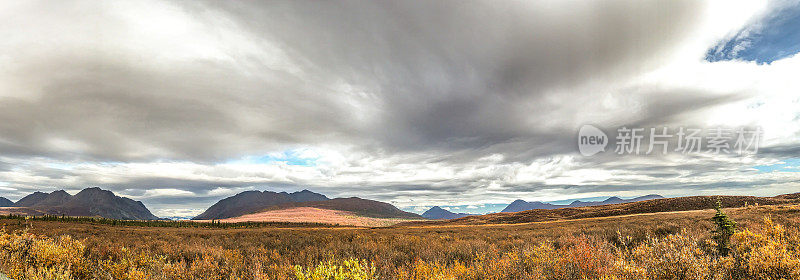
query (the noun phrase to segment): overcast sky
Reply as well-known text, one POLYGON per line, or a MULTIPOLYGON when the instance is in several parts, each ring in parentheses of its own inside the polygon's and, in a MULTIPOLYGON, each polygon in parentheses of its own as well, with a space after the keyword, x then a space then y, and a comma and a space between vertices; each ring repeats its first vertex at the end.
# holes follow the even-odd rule
POLYGON ((473 209, 484 204, 508 203, 516 199, 549 201, 614 195, 626 197, 655 193, 667 196, 719 194, 773 195, 800 191, 800 55, 800 9, 795 1, 428 1, 1 1, 0 6, 0 195, 15 200, 31 192, 63 189, 73 192, 95 185, 144 202, 158 216, 192 216, 220 199, 245 190, 295 191, 307 189, 335 197, 357 196, 389 202, 409 210, 438 205, 459 205, 473 209), (740 156, 711 154, 615 155, 612 147, 595 156, 578 154, 577 132, 584 123, 600 127, 612 137, 618 127, 760 127, 763 131, 759 153, 740 156))

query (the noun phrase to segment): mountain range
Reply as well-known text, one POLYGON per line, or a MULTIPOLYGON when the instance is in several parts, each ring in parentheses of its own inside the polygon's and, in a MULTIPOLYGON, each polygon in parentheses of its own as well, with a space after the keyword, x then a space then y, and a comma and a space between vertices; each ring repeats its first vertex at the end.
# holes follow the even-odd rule
POLYGON ((800 203, 800 193, 770 197, 740 196, 696 196, 656 199, 625 203, 598 205, 586 207, 565 207, 554 209, 538 209, 516 212, 502 212, 483 215, 470 216, 457 219, 443 220, 416 221, 404 223, 404 225, 466 225, 489 224, 510 224, 591 218, 652 213, 714 209, 719 203, 723 208, 765 205, 795 204, 800 203))
POLYGON ((438 206, 435 206, 424 212, 421 216, 428 219, 454 219, 469 216, 475 215, 476 214, 460 213, 455 213, 442 208, 438 206))
POLYGON ((528 202, 521 200, 516 200, 510 204, 500 212, 517 212, 538 209, 552 209, 567 208, 582 207, 604 205, 618 204, 656 199, 660 199, 665 198, 659 195, 647 195, 630 199, 622 199, 615 196, 602 201, 588 201, 586 202, 577 200, 567 205, 553 204, 538 201, 528 202))
POLYGON ((324 195, 305 190, 295 193, 263 191, 248 191, 220 200, 201 214, 193 218, 193 220, 208 220, 227 219, 260 212, 272 211, 304 207, 311 208, 344 211, 361 216, 379 218, 406 218, 417 219, 422 217, 416 214, 403 211, 388 203, 355 197, 330 199, 324 195))
MULTIPOLYGON (((297 192, 247 191, 222 199, 192 220, 214 220, 239 219, 247 215, 249 219, 272 219, 276 221, 291 221, 298 220, 314 222, 334 220, 338 223, 346 224, 350 222, 375 224, 394 223, 425 218, 435 220, 451 220, 469 223, 498 222, 502 223, 556 219, 605 216, 614 213, 642 213, 706 209, 713 202, 711 197, 689 197, 666 199, 659 195, 650 195, 627 199, 611 197, 602 201, 574 201, 569 204, 556 204, 534 201, 517 200, 505 207, 500 214, 476 215, 465 213, 454 213, 438 206, 433 207, 421 215, 403 211, 388 203, 355 197, 331 199, 324 195, 307 190, 297 192)), ((90 216, 129 220, 152 220, 157 219, 142 202, 118 196, 109 191, 94 187, 85 189, 73 195, 61 190, 49 193, 35 192, 15 202, 0 197, 0 213, 18 213, 24 215, 43 215, 90 216)), ((748 197, 721 197, 724 205, 755 204, 776 204, 800 199, 800 195, 792 194, 770 198, 748 197)))
POLYGON ((210 220, 231 218, 264 210, 270 207, 288 203, 330 200, 326 196, 306 190, 297 192, 289 193, 285 192, 259 191, 246 191, 221 200, 214 204, 201 214, 193 218, 193 220, 210 220))
POLYGON ((76 216, 94 216, 112 219, 133 220, 152 220, 159 219, 146 208, 142 202, 132 200, 124 197, 120 197, 109 191, 94 187, 85 189, 73 196, 63 190, 55 191, 51 193, 35 192, 10 205, 4 200, 0 199, 0 205, 7 205, 5 207, 17 207, 29 210, 35 213, 53 215, 76 216))

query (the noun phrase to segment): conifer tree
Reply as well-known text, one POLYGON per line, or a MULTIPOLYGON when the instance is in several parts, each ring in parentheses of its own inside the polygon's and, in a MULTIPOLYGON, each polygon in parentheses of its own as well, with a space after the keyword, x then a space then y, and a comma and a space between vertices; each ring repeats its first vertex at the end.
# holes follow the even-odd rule
POLYGON ((735 232, 736 226, 736 222, 727 216, 727 214, 722 211, 722 205, 720 200, 717 200, 716 211, 716 215, 712 219, 716 225, 716 227, 712 232, 712 238, 716 241, 718 249, 720 255, 725 256, 729 255, 730 249, 730 238, 735 232))

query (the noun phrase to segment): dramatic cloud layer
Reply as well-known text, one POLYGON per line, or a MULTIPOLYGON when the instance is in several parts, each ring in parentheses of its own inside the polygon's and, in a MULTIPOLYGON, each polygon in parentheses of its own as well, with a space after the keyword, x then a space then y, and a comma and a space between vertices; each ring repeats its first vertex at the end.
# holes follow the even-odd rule
MULTIPOLYGON (((797 189, 798 172, 766 172, 757 168, 800 157, 800 101, 797 97, 800 57, 784 53, 769 64, 757 64, 765 59, 736 56, 749 53, 754 32, 772 24, 793 27, 775 16, 795 18, 796 4, 782 1, 627 1, 339 1, 331 2, 275 1, 266 4, 248 1, 29 1, 0 3, 0 143, 0 195, 15 199, 33 190, 76 189, 95 185, 144 201, 158 215, 192 215, 223 197, 248 189, 295 190, 306 188, 333 196, 359 196, 412 206, 506 203, 516 198, 550 200, 611 195, 740 193, 772 195, 797 189), (576 130, 583 124, 599 125, 613 135, 617 127, 760 126, 765 132, 759 155, 740 156, 712 155, 618 156, 608 153, 584 158, 576 152, 576 130)), ((797 46, 785 43, 768 46, 797 46)))

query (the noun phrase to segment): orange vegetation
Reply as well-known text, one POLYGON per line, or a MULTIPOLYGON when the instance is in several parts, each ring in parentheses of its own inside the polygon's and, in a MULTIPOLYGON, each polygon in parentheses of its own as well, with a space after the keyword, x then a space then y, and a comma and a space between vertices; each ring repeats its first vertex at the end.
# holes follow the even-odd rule
POLYGON ((296 207, 286 209, 274 210, 251 214, 220 220, 222 222, 273 222, 314 223, 322 223, 336 225, 345 225, 367 227, 377 227, 393 225, 402 222, 409 221, 409 219, 389 218, 379 218, 360 216, 352 212, 337 210, 323 209, 308 207, 296 207))
POLYGON ((539 222, 524 224, 392 227, 384 228, 160 228, 27 220, 0 220, 5 229, 0 231, 0 271, 18 280, 59 279, 399 279, 690 279, 800 279, 800 207, 793 205, 733 208, 724 210, 740 225, 731 239, 729 255, 720 255, 711 236, 713 210, 709 210, 539 222))

